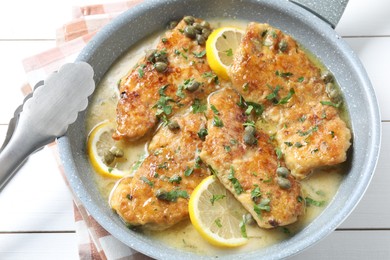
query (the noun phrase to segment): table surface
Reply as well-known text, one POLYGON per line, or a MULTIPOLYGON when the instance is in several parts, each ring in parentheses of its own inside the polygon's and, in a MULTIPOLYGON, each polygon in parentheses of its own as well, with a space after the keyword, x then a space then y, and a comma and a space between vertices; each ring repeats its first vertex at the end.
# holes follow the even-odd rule
MULTIPOLYGON (((292 259, 390 259, 390 159, 390 101, 389 77, 390 69, 390 0, 350 0, 343 16, 336 30, 359 56, 369 75, 376 92, 381 111, 383 133, 381 151, 376 171, 368 190, 357 207, 338 229, 329 236, 292 259)), ((51 157, 51 150, 46 148, 33 155, 0 194, 0 259, 78 259, 78 244, 73 213, 72 197, 57 169, 56 161, 46 159, 51 157)), ((22 59, 55 46, 55 30, 71 19, 71 7, 75 5, 85 5, 89 3, 105 3, 100 0, 68 0, 59 1, 37 0, 33 1, 23 0, 8 1, 0 9, 0 70, 2 74, 2 84, 0 84, 0 145, 4 139, 9 120, 12 116, 15 109, 24 99, 20 89, 26 78, 21 63, 22 59)))

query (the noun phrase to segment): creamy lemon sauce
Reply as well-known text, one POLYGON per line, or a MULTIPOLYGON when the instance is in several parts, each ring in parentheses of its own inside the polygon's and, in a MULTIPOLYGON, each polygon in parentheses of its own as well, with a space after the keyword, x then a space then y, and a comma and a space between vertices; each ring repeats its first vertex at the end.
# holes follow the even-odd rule
MULTIPOLYGON (((274 244, 293 235, 297 232, 302 229, 321 213, 332 200, 343 178, 344 171, 342 166, 319 170, 301 182, 304 195, 312 199, 316 205, 307 205, 306 212, 296 223, 284 227, 280 227, 272 230, 259 229, 256 225, 247 225, 247 232, 249 239, 248 244, 238 248, 230 249, 214 247, 204 240, 193 227, 188 219, 171 228, 165 231, 160 232, 142 231, 146 234, 154 238, 162 241, 168 245, 182 250, 195 252, 200 254, 211 255, 227 255, 233 252, 251 251, 260 248, 274 244)), ((86 125, 87 131, 91 131, 95 125, 107 119, 115 127, 116 113, 116 106, 119 98, 118 83, 120 79, 128 73, 129 69, 133 67, 145 54, 146 50, 152 49, 156 46, 161 34, 157 34, 149 37, 140 43, 134 46, 111 67, 99 84, 95 92, 89 107, 86 125)), ((147 138, 135 143, 122 143, 121 146, 125 148, 125 157, 130 168, 135 163, 143 156, 147 153, 146 145, 148 140, 147 138)), ((109 178, 96 174, 95 181, 104 198, 108 199, 110 193, 114 185, 117 180, 109 178)), ((213 28, 217 28, 223 26, 232 26, 245 29, 247 21, 237 20, 220 20, 208 19, 213 28)), ((312 58, 319 67, 323 66, 317 62, 312 58)))

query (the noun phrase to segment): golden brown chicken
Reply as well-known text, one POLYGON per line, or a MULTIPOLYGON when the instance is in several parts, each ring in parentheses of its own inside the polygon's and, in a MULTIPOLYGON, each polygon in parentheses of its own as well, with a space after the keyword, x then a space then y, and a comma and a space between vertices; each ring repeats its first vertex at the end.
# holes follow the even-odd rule
POLYGON ((199 19, 195 19, 190 22, 184 18, 175 28, 166 32, 159 43, 156 50, 152 50, 124 77, 120 81, 120 99, 117 106, 117 129, 112 138, 118 140, 124 138, 131 141, 142 137, 153 130, 159 120, 166 120, 178 110, 191 104, 196 99, 204 99, 210 93, 216 89, 217 78, 208 65, 205 54, 204 42, 211 30, 208 24, 199 19))
POLYGON ((150 142, 149 149, 149 155, 135 173, 133 177, 128 177, 120 180, 112 192, 110 198, 110 205, 126 223, 135 226, 142 225, 147 228, 157 230, 165 229, 179 222, 184 219, 188 218, 188 201, 191 194, 200 181, 209 175, 208 171, 198 158, 198 154, 203 145, 198 133, 206 127, 206 120, 203 114, 199 113, 188 112, 187 114, 172 117, 169 124, 161 127, 150 142))
POLYGON ((304 210, 304 203, 302 199, 300 184, 291 176, 283 165, 283 161, 278 158, 269 136, 256 130, 246 114, 239 96, 234 90, 225 89, 212 94, 209 98, 209 108, 207 113, 208 123, 208 134, 204 143, 200 156, 203 162, 207 164, 212 168, 214 173, 221 182, 252 215, 260 227, 269 228, 286 225, 295 222, 304 210))
POLYGON ((310 60, 308 56, 291 37, 272 27, 267 24, 250 23, 247 28, 230 70, 230 76, 234 87, 247 101, 262 105, 264 109, 262 120, 259 126, 273 136, 277 142, 280 150, 283 154, 287 167, 292 170, 293 175, 299 178, 304 178, 314 169, 319 167, 338 164, 346 160, 346 153, 350 145, 351 134, 346 124, 340 117, 341 97, 334 84, 332 76, 323 72, 310 60))

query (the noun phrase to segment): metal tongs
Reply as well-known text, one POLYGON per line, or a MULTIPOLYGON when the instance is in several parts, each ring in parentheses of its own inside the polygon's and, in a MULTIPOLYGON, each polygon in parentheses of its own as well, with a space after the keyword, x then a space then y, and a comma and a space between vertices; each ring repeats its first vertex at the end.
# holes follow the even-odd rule
POLYGON ((92 68, 88 63, 82 62, 64 64, 57 72, 53 73, 44 81, 39 82, 35 87, 34 92, 26 97, 23 104, 16 109, 14 116, 10 122, 5 141, 0 150, 0 191, 1 191, 25 160, 33 153, 66 133, 68 126, 74 122, 77 118, 78 113, 86 108, 88 104, 88 96, 91 95, 95 88, 95 84, 93 78, 94 73, 92 68))

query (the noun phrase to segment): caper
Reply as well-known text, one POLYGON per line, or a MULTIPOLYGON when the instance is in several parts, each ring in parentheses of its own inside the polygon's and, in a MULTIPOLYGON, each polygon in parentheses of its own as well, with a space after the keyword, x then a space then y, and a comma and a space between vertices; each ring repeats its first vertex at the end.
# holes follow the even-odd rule
POLYGON ((195 29, 197 32, 197 33, 201 33, 203 28, 201 25, 202 24, 197 23, 193 23, 193 25, 192 25, 195 29))
POLYGON ((284 40, 282 40, 280 41, 278 46, 280 51, 283 52, 287 51, 288 45, 286 41, 284 40))
POLYGON ((167 63, 163 62, 156 62, 154 65, 155 69, 159 72, 161 72, 161 73, 166 71, 167 69, 167 65, 168 67, 167 63))
POLYGON ((197 34, 196 36, 196 40, 199 45, 201 45, 205 44, 206 40, 204 36, 200 34, 197 34))
POLYGON ((167 195, 167 191, 166 191, 163 189, 158 189, 155 193, 155 195, 158 199, 162 200, 166 200, 167 195))
POLYGON ((169 24, 169 29, 174 29, 178 24, 178 22, 176 21, 171 21, 169 24))
POLYGON ((277 182, 280 188, 285 189, 290 189, 291 187, 291 182, 287 179, 282 177, 278 177, 277 182))
POLYGON ((278 167, 276 171, 276 172, 278 176, 286 178, 290 173, 290 171, 285 167, 278 167))
POLYGON ((191 25, 195 22, 195 18, 191 16, 186 16, 182 19, 184 20, 186 24, 191 25))
POLYGON ((328 71, 323 71, 321 74, 321 78, 324 82, 325 83, 330 83, 334 81, 334 78, 332 74, 328 71))
POLYGON ((203 27, 206 28, 210 28, 210 24, 206 21, 203 21, 199 24, 203 27))
POLYGON ((211 33, 211 30, 206 28, 205 28, 203 29, 202 30, 202 35, 207 39, 211 33))
POLYGON ((170 121, 167 126, 168 126, 168 127, 171 131, 180 129, 180 126, 176 120, 172 121, 170 121))
POLYGON ((200 83, 197 81, 191 81, 186 87, 187 90, 191 92, 195 92, 200 86, 200 83))
POLYGON ((103 156, 104 162, 106 165, 110 165, 115 159, 114 153, 113 155, 110 151, 108 151, 104 153, 104 158, 103 156))
POLYGON ((193 26, 189 25, 190 26, 186 26, 184 29, 184 35, 189 38, 194 39, 196 38, 196 30, 193 26))
POLYGON ((257 139, 255 137, 255 133, 256 131, 254 127, 252 126, 246 126, 245 129, 243 139, 246 144, 251 145, 255 144, 257 141, 257 139))
POLYGON ((248 214, 245 214, 245 220, 246 224, 251 225, 257 224, 256 223, 253 217, 250 213, 246 213, 248 214))
POLYGON ((146 53, 146 57, 149 62, 153 62, 154 64, 155 60, 155 55, 157 51, 158 50, 151 49, 153 50, 148 50, 146 53))
POLYGON ((166 52, 157 52, 153 55, 155 56, 155 61, 158 62, 164 62, 166 63, 168 61, 167 54, 166 52))
POLYGON ((123 150, 115 146, 114 146, 110 148, 109 152, 113 154, 115 157, 120 158, 124 156, 124 154, 123 150))

